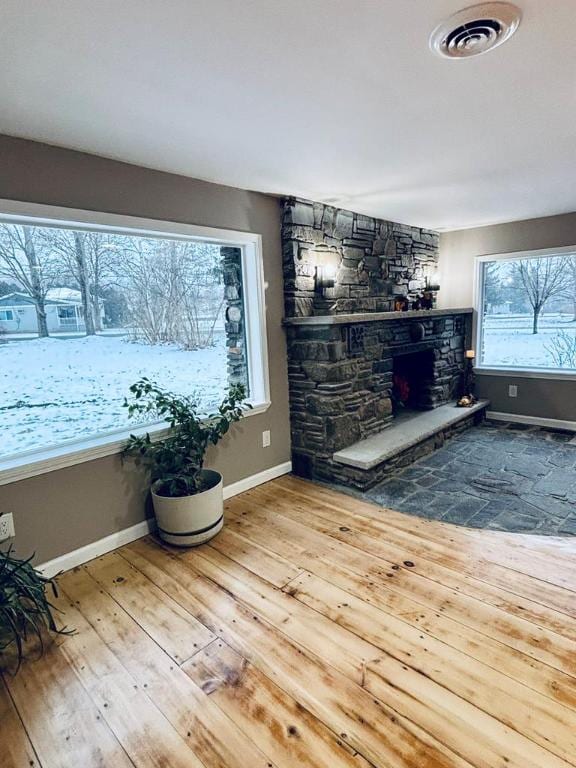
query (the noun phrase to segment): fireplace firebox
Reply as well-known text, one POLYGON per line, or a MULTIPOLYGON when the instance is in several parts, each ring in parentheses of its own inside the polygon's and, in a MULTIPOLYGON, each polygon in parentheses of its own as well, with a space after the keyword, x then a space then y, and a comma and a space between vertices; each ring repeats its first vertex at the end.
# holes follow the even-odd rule
POLYGON ((431 409, 436 405, 432 394, 434 385, 434 351, 431 349, 414 353, 398 354, 393 357, 393 376, 391 397, 394 415, 410 410, 426 410, 431 409))

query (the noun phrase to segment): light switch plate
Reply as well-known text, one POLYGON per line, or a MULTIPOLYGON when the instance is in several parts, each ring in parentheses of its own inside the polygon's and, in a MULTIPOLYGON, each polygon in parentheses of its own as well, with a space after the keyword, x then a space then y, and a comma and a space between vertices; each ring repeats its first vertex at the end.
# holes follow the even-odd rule
POLYGON ((269 447, 271 443, 271 434, 270 430, 266 430, 262 432, 262 446, 265 447, 269 447))
POLYGON ((509 397, 513 398, 517 397, 518 392, 518 388, 517 385, 509 385, 508 391, 509 397))

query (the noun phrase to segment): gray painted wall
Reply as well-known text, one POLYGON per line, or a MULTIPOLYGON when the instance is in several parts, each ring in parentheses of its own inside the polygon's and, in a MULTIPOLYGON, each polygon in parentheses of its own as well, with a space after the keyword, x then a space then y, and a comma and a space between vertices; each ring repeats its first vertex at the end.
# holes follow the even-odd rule
MULTIPOLYGON (((209 455, 207 464, 220 470, 229 484, 289 460, 290 456, 286 348, 281 321, 283 313, 283 290, 280 236, 281 220, 279 202, 272 197, 155 171, 37 143, 0 136, 0 198, 261 233, 263 242, 268 342, 272 407, 264 414, 251 416, 236 426, 223 444, 209 455), (272 445, 262 449, 262 430, 271 430, 272 445)), ((144 520, 146 491, 143 475, 131 465, 123 465, 118 456, 111 456, 0 487, 0 510, 14 512, 17 550, 23 555, 36 551, 36 562, 43 562, 144 520)))
MULTIPOLYGON (((473 306, 474 267, 476 256, 568 246, 576 246, 576 212, 557 216, 509 223, 486 227, 442 233, 440 239, 440 257, 441 289, 439 296, 439 307, 458 307, 473 306)), ((576 421, 576 379, 566 380, 486 375, 477 376, 477 388, 480 396, 490 398, 492 410, 520 415, 576 421), (518 397, 513 399, 508 396, 508 385, 512 383, 518 386, 518 397)))

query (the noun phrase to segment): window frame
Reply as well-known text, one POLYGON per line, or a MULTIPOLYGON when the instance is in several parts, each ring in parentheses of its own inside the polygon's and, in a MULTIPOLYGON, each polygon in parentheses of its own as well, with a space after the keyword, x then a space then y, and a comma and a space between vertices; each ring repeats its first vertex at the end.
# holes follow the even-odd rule
POLYGON ((502 261, 515 261, 523 259, 546 258, 571 254, 576 254, 576 245, 560 247, 487 254, 475 256, 474 281, 474 322, 473 337, 477 352, 475 362, 475 373, 482 375, 504 376, 512 378, 528 378, 552 380, 576 380, 576 371, 564 371, 560 369, 532 368, 528 366, 490 366, 481 363, 484 286, 484 275, 483 264, 487 262, 502 261))
MULTIPOLYGON (((85 231, 107 231, 151 237, 202 241, 224 246, 240 247, 242 251, 243 294, 247 366, 250 385, 248 402, 253 408, 245 410, 245 417, 264 413, 271 405, 270 395, 264 273, 261 234, 162 220, 0 199, 0 222, 46 227, 67 227, 85 231)), ((161 439, 169 433, 163 422, 127 429, 110 431, 81 441, 73 439, 53 447, 28 451, 0 460, 0 486, 6 484, 106 456, 121 453, 129 434, 142 434, 149 432, 153 439, 161 439)))
POLYGON ((11 316, 12 317, 6 317, 4 318, 0 317, 0 322, 13 322, 15 321, 14 310, 12 307, 6 307, 4 308, 0 308, 0 314, 5 313, 7 316, 9 312, 11 316))

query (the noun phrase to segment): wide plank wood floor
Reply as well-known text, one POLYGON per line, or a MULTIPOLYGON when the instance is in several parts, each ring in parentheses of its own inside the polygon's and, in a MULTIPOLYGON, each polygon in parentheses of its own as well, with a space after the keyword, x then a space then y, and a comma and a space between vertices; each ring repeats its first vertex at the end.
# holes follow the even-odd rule
POLYGON ((227 526, 212 542, 194 550, 169 550, 149 536, 60 577, 62 621, 78 630, 75 636, 57 639, 42 659, 27 661, 16 678, 6 673, 0 681, 0 767, 147 768, 562 768, 576 765, 576 541, 463 529, 387 511, 287 475, 226 502, 227 526))

